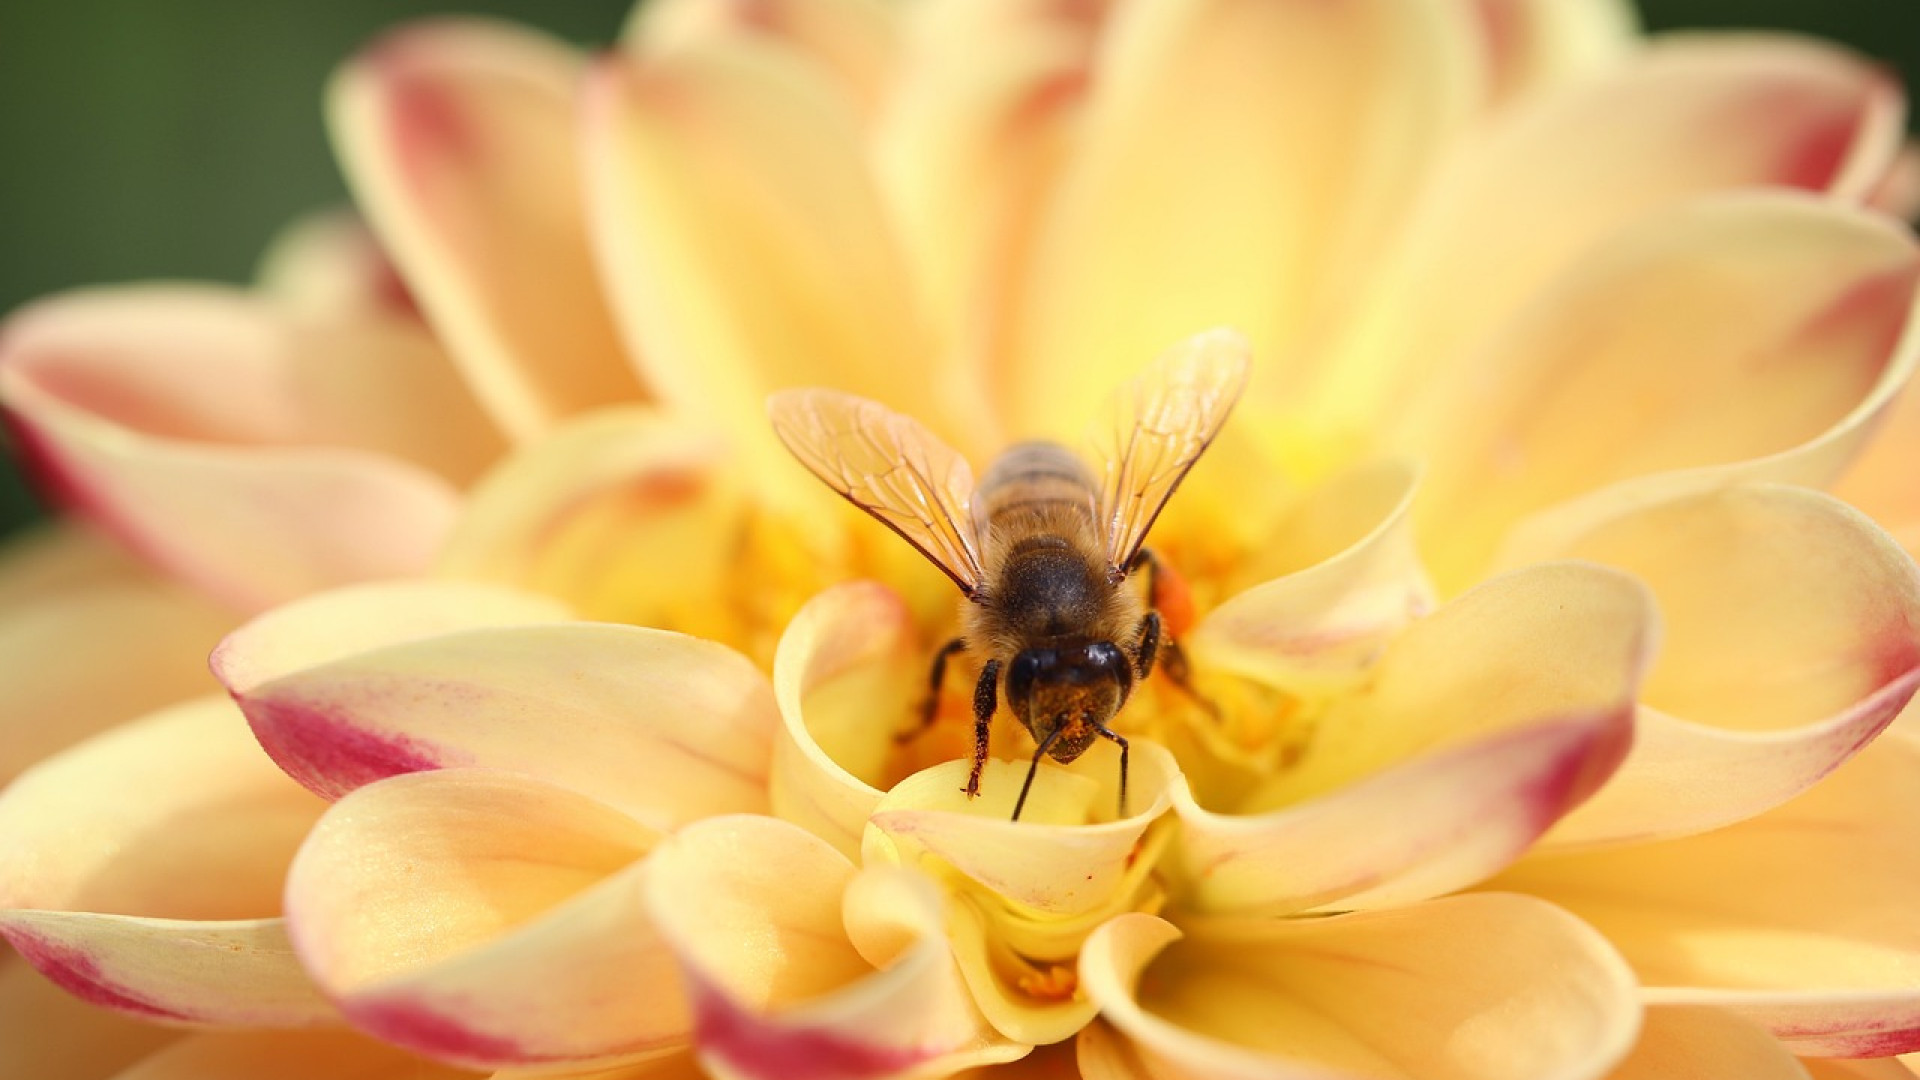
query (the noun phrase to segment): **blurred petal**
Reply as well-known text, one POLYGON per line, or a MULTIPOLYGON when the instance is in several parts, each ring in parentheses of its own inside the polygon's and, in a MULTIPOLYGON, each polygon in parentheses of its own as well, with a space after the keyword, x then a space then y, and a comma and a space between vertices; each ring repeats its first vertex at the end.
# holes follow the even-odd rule
MULTIPOLYGON (((1409 437, 1429 450, 1431 470, 1418 507, 1424 550, 1444 581, 1470 581, 1506 528, 1533 511, 1616 482, 1685 469, 1817 485, 1831 480, 1846 452, 1830 440, 1864 440, 1864 423, 1895 393, 1915 364, 1920 334, 1904 335, 1920 272, 1920 256, 1909 234, 1882 219, 1840 210, 1805 197, 1770 192, 1693 203, 1622 234, 1572 272, 1439 395, 1409 437)), ((1545 541, 1531 533, 1503 557, 1507 564, 1541 555, 1545 541)), ((1582 501, 1617 511, 1624 494, 1605 502, 1605 490, 1582 501)))
POLYGON ((424 333, 400 320, 305 321, 255 299, 209 287, 143 287, 68 295, 31 308, 7 322, 0 367, 0 396, 15 422, 28 463, 58 497, 94 519, 153 563, 243 607, 260 607, 329 585, 423 568, 452 521, 456 495, 448 480, 462 481, 494 452, 497 442, 424 333), (429 410, 436 422, 420 424, 420 409, 429 410))
POLYGON ((1809 1059, 1801 1061, 1812 1080, 1912 1080, 1917 1074, 1905 1063, 1907 1058, 1880 1058, 1876 1059, 1809 1059))
MULTIPOLYGON (((1857 201, 1885 171, 1899 145, 1902 123, 1900 91, 1880 67, 1811 39, 1748 34, 1673 38, 1645 48, 1608 76, 1571 82, 1564 91, 1509 111, 1483 133, 1464 143, 1425 197, 1397 255, 1379 270, 1379 281, 1342 341, 1319 367, 1325 381, 1310 409, 1365 423, 1404 400, 1408 390, 1452 378, 1474 349, 1533 296, 1611 236, 1649 213, 1704 193, 1747 187, 1799 187, 1857 201)), ((1532 8, 1589 6, 1544 0, 1532 8)))
POLYGON ((724 646, 674 633, 614 624, 556 623, 458 632, 367 651, 277 678, 236 696, 262 745, 289 774, 320 794, 334 799, 363 784, 397 774, 456 765, 511 769, 588 794, 660 830, 709 814, 764 809, 776 709, 766 679, 746 659, 724 646))
POLYGON ((1345 295, 1395 229, 1435 154, 1466 117, 1476 97, 1470 17, 1453 5, 1369 2, 1329 5, 1308 0, 1146 0, 1118 6, 1102 35, 1098 82, 1087 105, 1082 141, 1054 189, 1017 305, 1017 323, 1001 405, 1019 437, 1075 435, 1106 388, 1117 386, 1160 350, 1201 328, 1231 325, 1251 339, 1254 354, 1272 366, 1320 304, 1345 295), (1266 109, 1270 102, 1314 102, 1313 108, 1266 109), (1142 212, 1177 205, 1181 213, 1142 212))
POLYGON ((643 858, 659 835, 587 796, 512 773, 463 769, 395 777, 349 793, 319 822, 288 873, 287 904, 295 944, 310 972, 355 1024, 382 1039, 437 1058, 467 1065, 590 1064, 676 1045, 687 1037, 687 1013, 672 973, 671 958, 639 901, 647 868, 643 858))
POLYGON ((801 384, 829 385, 871 396, 938 426, 942 377, 927 370, 933 354, 917 325, 908 270, 894 244, 866 163, 855 111, 819 71, 794 53, 758 39, 730 37, 632 62, 606 59, 590 76, 585 130, 588 189, 598 251, 626 337, 643 360, 649 382, 676 413, 717 428, 746 455, 749 474, 772 481, 799 475, 765 424, 765 398, 771 390, 801 384))
POLYGON ((832 75, 866 113, 877 111, 891 86, 900 9, 881 0, 658 0, 637 6, 622 36, 636 55, 687 47, 730 35, 761 35, 807 57, 832 75))
POLYGON ((656 855, 646 893, 649 908, 678 955, 695 1013, 702 1062, 718 1076, 741 1079, 791 1077, 796 1061, 806 1061, 809 1075, 853 1078, 887 1076, 940 1061, 956 1066, 1018 1057, 1027 1048, 1009 1046, 987 1030, 956 971, 945 941, 942 902, 929 881, 909 872, 882 868, 860 873, 824 842, 783 821, 743 815, 695 823, 667 842, 656 855))
POLYGON ((1853 460, 1832 490, 1837 496, 1858 507, 1888 529, 1910 554, 1920 555, 1920 483, 1915 483, 1913 462, 1920 461, 1920 384, 1910 382, 1896 397, 1859 456, 1853 460))
POLYGON ((328 1032, 248 1032, 199 1035, 185 1039, 112 1076, 112 1080, 253 1080, 270 1076, 278 1080, 456 1080, 474 1075, 426 1061, 356 1035, 328 1032))
POLYGON ((1650 1002, 1716 1005, 1764 1024, 1797 1053, 1826 1056, 1885 1056, 1920 1049, 1920 931, 1911 917, 1913 897, 1920 892, 1920 748, 1901 739, 1880 739, 1802 796, 1755 818, 1703 835, 1596 852, 1528 858, 1488 884, 1490 888, 1525 891, 1559 904, 1606 934, 1634 966, 1650 1002))
POLYGON ((1637 12, 1627 0, 1463 0, 1477 12, 1494 96, 1499 102, 1524 101, 1566 83, 1594 75, 1626 60, 1640 44, 1637 12))
POLYGON ((1911 222, 1920 214, 1920 146, 1909 140, 1901 149, 1868 199, 1868 205, 1892 216, 1911 222))
POLYGON ((1611 1080, 1807 1080, 1807 1073, 1790 1052, 1765 1029, 1738 1016, 1708 1007, 1655 1005, 1647 1009, 1639 1041, 1627 1059, 1605 1077, 1611 1080))
POLYGON ((642 395, 595 276, 581 197, 574 114, 583 65, 568 47, 523 28, 469 18, 420 22, 388 34, 338 72, 329 93, 329 118, 338 155, 360 203, 488 412, 515 438, 528 438, 569 412, 642 395))
POLYGON ((1704 830, 1753 816, 1802 792, 1874 737, 1899 711, 1920 683, 1920 584, 1910 559, 1870 521, 1829 496, 1790 487, 1747 487, 1704 494, 1631 512, 1579 540, 1563 554, 1625 568, 1651 588, 1664 618, 1665 640, 1645 687, 1632 750, 1608 786, 1556 828, 1549 843, 1561 845, 1634 840, 1704 830))
POLYGON ((93 586, 121 585, 151 579, 153 573, 97 529, 70 519, 51 519, 24 525, 0 541, 0 608, 62 597, 93 586))
POLYGON ((211 658, 212 671, 233 694, 243 695, 274 679, 374 649, 471 629, 559 621, 569 618, 565 606, 546 596, 489 585, 422 580, 373 583, 334 590, 286 604, 256 618, 226 638, 211 658))
POLYGON ((1566 1080, 1600 1076, 1632 1047, 1641 1014, 1630 973, 1600 937, 1565 913, 1526 896, 1459 896, 1397 910, 1306 920, 1264 920, 1195 928, 1185 941, 1172 925, 1143 914, 1121 916, 1094 934, 1081 958, 1082 985, 1110 1023, 1133 1040, 1141 1060, 1156 1080, 1294 1077, 1417 1076, 1425 1080, 1566 1080))
POLYGON ((313 213, 294 220, 271 241, 254 275, 261 292, 299 313, 321 318, 346 316, 377 317, 382 315, 418 318, 418 311, 404 281, 362 219, 352 211, 341 209, 313 213))
POLYGON ((726 598, 729 580, 737 572, 745 510, 737 482, 713 436, 650 411, 621 409, 595 412, 565 423, 508 459, 474 489, 440 561, 445 574, 519 586, 567 600, 583 617, 671 628, 726 642, 738 638, 737 615, 726 598))
POLYGON ((119 1013, 89 1005, 60 989, 27 964, 11 956, 0 958, 0 1075, 47 1080, 96 1080, 140 1059, 179 1037, 177 1030, 131 1019, 119 1013))

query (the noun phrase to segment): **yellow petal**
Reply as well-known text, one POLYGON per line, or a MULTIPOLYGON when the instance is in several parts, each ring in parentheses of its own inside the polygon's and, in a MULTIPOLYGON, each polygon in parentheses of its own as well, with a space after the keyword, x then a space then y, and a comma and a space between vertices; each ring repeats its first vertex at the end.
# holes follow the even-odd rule
POLYGON ((651 51, 667 51, 730 35, 760 35, 796 52, 822 67, 868 114, 880 109, 888 92, 894 67, 899 9, 880 0, 661 0, 637 6, 622 34, 625 45, 639 56, 651 51))
POLYGON ((1832 498, 1797 488, 1743 487, 1694 496, 1630 512, 1578 540, 1562 554, 1619 566, 1650 586, 1664 618, 1664 643, 1643 691, 1633 748, 1607 787, 1554 829, 1549 845, 1577 845, 1700 831, 1751 816, 1797 795, 1846 759, 1892 719, 1920 683, 1920 583, 1908 557, 1870 521, 1832 498))
POLYGON ((1910 554, 1920 554, 1920 484, 1912 483, 1912 462, 1920 459, 1920 386, 1911 383, 1897 395, 1860 455, 1848 467, 1832 490, 1836 495, 1863 510, 1891 532, 1910 554))
POLYGON ((1459 896, 1397 910, 1308 920, 1261 920, 1196 927, 1184 941, 1172 925, 1147 915, 1122 916, 1095 934, 1081 957, 1082 984, 1110 1023, 1131 1039, 1149 1074, 1158 1080, 1275 1077, 1326 1080, 1363 1076, 1437 1080, 1567 1080, 1601 1076, 1631 1048, 1641 1017, 1630 973, 1599 936, 1563 912, 1525 896, 1459 896))
POLYGON ((723 646, 678 634, 616 624, 558 623, 460 632, 368 651, 277 678, 236 695, 262 745, 282 768, 313 790, 332 798, 383 777, 452 765, 511 769, 586 793, 660 830, 709 814, 764 809, 776 712, 767 680, 745 658, 723 646))
POLYGON ((24 962, 10 956, 0 958, 0 1075, 48 1080, 96 1080, 136 1061, 177 1038, 179 1031, 128 1018, 117 1012, 86 1004, 60 989, 24 962))
POLYGON ((710 1071, 727 1079, 787 1077, 796 1058, 835 1077, 883 1076, 945 1060, 958 1065, 1017 1057, 1025 1048, 1010 1047, 987 1030, 956 971, 945 940, 941 899, 928 882, 911 873, 884 868, 859 873, 827 844, 787 823, 761 817, 727 817, 690 825, 659 850, 647 890, 648 906, 678 954, 695 1011, 701 1059, 710 1071))
POLYGON ((1762 1027, 1738 1016, 1708 1007, 1656 1005, 1648 1008, 1638 1044, 1624 1062, 1606 1076, 1607 1080, 1805 1080, 1807 1075, 1793 1055, 1762 1027))
POLYGON ((505 461, 473 490, 441 558, 441 569, 450 576, 499 582, 562 598, 585 617, 677 629, 718 640, 736 637, 738 617, 726 599, 728 581, 738 569, 736 543, 744 527, 741 495, 717 439, 648 409, 615 409, 594 412, 565 423, 505 461))
POLYGON ((754 39, 728 37, 636 61, 608 58, 590 76, 585 129, 588 190, 599 254, 624 332, 644 362, 649 382, 676 412, 718 429, 745 454, 751 475, 766 478, 775 493, 799 474, 765 424, 765 398, 773 389, 800 384, 826 384, 874 397, 925 421, 938 422, 942 381, 927 371, 932 354, 915 319, 907 269, 893 243, 865 162, 855 111, 819 70, 790 52, 754 39))
POLYGON ((321 318, 345 316, 419 318, 412 295, 370 230, 358 215, 343 208, 313 213, 293 220, 270 243, 254 275, 261 293, 299 313, 321 318))
POLYGON ((1491 90, 1497 102, 1520 102, 1564 84, 1586 78, 1621 63, 1640 47, 1638 14, 1627 0, 1468 0, 1479 16, 1479 26, 1490 71, 1491 90))
MULTIPOLYGON (((1364 423, 1405 401, 1408 389, 1455 378, 1473 350, 1540 291, 1610 236, 1655 211, 1705 193, 1745 187, 1794 186, 1857 200, 1882 175, 1899 144, 1902 126, 1899 91, 1882 70, 1858 57, 1807 39, 1749 35, 1672 39, 1642 50, 1605 77, 1574 81, 1562 91, 1508 112, 1461 146, 1428 192, 1398 251, 1379 269, 1379 280, 1340 342, 1321 363, 1322 383, 1308 410, 1364 423)), ((1545 2, 1535 8, 1583 6, 1545 2)))
POLYGON ((287 875, 288 919, 303 963, 354 1024, 386 1041, 444 1060, 471 1065, 594 1064, 680 1045, 688 1035, 688 1013, 673 976, 672 960, 640 902, 648 853, 660 836, 602 803, 572 791, 502 771, 461 769, 396 777, 359 789, 337 803, 315 828, 287 875))
POLYGON ((330 585, 422 569, 451 523, 456 498, 453 486, 493 452, 494 439, 420 328, 398 321, 303 322, 260 301, 212 288, 144 287, 62 297, 30 309, 9 322, 0 370, 0 400, 16 419, 24 454, 56 496, 99 523, 151 562, 244 608, 257 608, 330 585), (422 425, 413 409, 432 409, 436 422, 422 425))
POLYGON ((255 1080, 269 1075, 277 1080, 338 1080, 344 1076, 359 1080, 456 1080, 474 1075, 429 1062, 356 1035, 328 1032, 248 1032, 225 1034, 205 1034, 187 1038, 148 1057, 128 1070, 114 1074, 111 1080, 255 1080))
MULTIPOLYGON (((1426 422, 1412 421, 1408 437, 1427 449, 1431 470, 1418 507, 1424 550, 1444 583, 1471 581, 1504 531, 1529 513, 1579 494, 1595 504, 1608 494, 1584 495, 1608 484, 1677 470, 1722 467, 1720 472, 1812 484, 1828 482, 1844 457, 1825 440, 1865 438, 1859 426, 1895 393, 1920 354, 1920 334, 1903 336, 1920 271, 1920 254, 1907 233, 1883 220, 1789 193, 1726 196, 1692 203, 1622 233, 1568 274, 1467 369, 1427 400, 1426 422)), ((1507 566, 1552 549, 1531 532, 1501 557, 1507 566)))
POLYGON ((472 19, 448 19, 411 25, 386 35, 338 72, 329 92, 329 117, 337 153, 363 207, 437 331, 447 342, 474 391, 503 429, 520 439, 533 436, 559 417, 584 408, 638 397, 642 391, 616 332, 596 275, 581 198, 574 118, 583 65, 568 47, 529 30, 472 19))
POLYGON ((1871 1059, 1806 1059, 1801 1062, 1811 1080, 1912 1080, 1916 1075, 1907 1063, 1912 1056, 1871 1059))
POLYGON ((99 530, 70 519, 55 519, 27 525, 9 536, 0 545, 0 606, 9 607, 62 596, 93 586, 117 585, 151 578, 151 572, 99 530))
POLYGON ((1166 346, 1208 326, 1231 326, 1246 334, 1261 362, 1274 366, 1318 307, 1345 296, 1399 221, 1436 151, 1449 139, 1475 100, 1472 31, 1465 11, 1452 5, 1372 2, 1330 5, 1300 0, 1149 0, 1119 6, 1106 26, 1080 143, 1053 192, 1018 299, 1002 405, 1018 437, 1076 435, 1106 388, 1118 385, 1166 346))
POLYGON ((1802 1055, 1883 1056, 1920 1049, 1920 936, 1910 915, 1920 873, 1920 745, 1883 737, 1802 796, 1755 818, 1702 835, 1607 851, 1529 858, 1490 882, 1488 887, 1532 893, 1561 905, 1604 933, 1633 965, 1650 1001, 1717 1006, 1756 1020, 1802 1055))
POLYGON ((559 1073, 536 1066, 525 1069, 511 1068, 490 1073, 489 1080, 553 1080, 556 1076, 571 1080, 710 1080, 709 1074, 700 1068, 695 1054, 690 1048, 668 1052, 633 1063, 604 1069, 570 1070, 559 1073))

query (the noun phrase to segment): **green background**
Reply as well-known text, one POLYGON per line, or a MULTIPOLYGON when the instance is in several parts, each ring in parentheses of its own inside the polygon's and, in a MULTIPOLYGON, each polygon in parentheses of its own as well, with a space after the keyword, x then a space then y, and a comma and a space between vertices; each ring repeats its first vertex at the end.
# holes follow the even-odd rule
MULTIPOLYGON (((331 66, 383 27, 414 16, 446 10, 511 16, 588 47, 608 42, 626 15, 626 0, 473 0, 446 4, 418 0, 334 0, 324 5, 235 0, 71 0, 56 4, 0 0, 0 313, 41 294, 82 284, 162 277, 240 281, 248 277, 262 246, 281 224, 302 211, 339 202, 345 194, 327 147, 317 102, 331 66)), ((1912 84, 1920 81, 1920 5, 1910 0, 1642 0, 1648 27, 1784 27, 1843 41, 1880 58, 1912 84)), ((0 533, 37 513, 16 471, 0 461, 0 533)))

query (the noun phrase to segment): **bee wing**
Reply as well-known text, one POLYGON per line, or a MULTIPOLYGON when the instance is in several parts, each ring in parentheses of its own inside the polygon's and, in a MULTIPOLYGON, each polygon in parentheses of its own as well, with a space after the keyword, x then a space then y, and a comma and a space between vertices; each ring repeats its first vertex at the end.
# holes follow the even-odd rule
POLYGON ((797 389, 774 394, 768 404, 774 432, 801 463, 842 496, 898 533, 972 596, 984 585, 984 575, 977 532, 969 506, 975 483, 967 462, 919 423, 865 398, 823 389, 797 389))
POLYGON ((1166 502, 1220 430, 1245 385, 1249 366, 1247 342, 1235 332, 1216 331, 1198 335, 1154 361, 1144 372, 1120 390, 1109 405, 1107 423, 1096 431, 1092 441, 1105 467, 1099 506, 1108 557, 1115 580, 1125 575, 1166 502))

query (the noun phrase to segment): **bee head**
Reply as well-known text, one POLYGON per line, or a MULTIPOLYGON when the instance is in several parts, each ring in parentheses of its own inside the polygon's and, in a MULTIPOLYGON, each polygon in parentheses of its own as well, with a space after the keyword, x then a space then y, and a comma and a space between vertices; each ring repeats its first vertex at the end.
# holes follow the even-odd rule
POLYGON ((1029 648, 1017 654, 1008 668, 1005 693, 1011 710, 1037 740, 1044 742, 1056 731, 1060 732, 1048 749, 1049 756, 1066 763, 1075 759, 1096 739, 1098 728, 1106 724, 1125 701, 1131 689, 1132 671, 1125 654, 1111 642, 1102 641, 1062 648, 1029 648))

